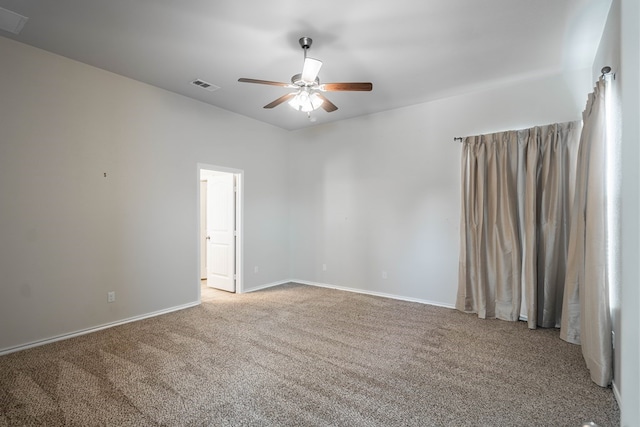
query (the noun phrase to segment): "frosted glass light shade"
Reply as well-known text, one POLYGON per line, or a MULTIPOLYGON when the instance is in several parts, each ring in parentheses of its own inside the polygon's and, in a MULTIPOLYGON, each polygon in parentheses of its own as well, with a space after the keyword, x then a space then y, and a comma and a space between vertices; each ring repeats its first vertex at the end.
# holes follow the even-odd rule
POLYGON ((316 93, 310 93, 305 90, 300 90, 296 95, 296 96, 289 101, 289 105, 293 108, 299 111, 306 112, 310 112, 320 107, 323 103, 323 99, 316 93))

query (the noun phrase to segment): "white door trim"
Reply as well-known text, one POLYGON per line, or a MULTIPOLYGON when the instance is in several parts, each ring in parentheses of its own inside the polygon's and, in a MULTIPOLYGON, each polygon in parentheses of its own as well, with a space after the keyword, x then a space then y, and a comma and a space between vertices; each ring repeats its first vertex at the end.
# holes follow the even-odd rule
POLYGON ((236 192, 235 196, 236 204, 236 226, 237 230, 235 255, 236 261, 236 293, 243 293, 243 261, 244 245, 243 239, 244 209, 243 198, 244 170, 209 164, 199 163, 197 165, 196 183, 197 187, 197 237, 195 240, 197 244, 198 255, 197 260, 197 281, 196 279, 198 300, 201 301, 200 277, 201 267, 201 255, 200 235, 201 205, 200 182, 201 170, 207 170, 234 174, 236 178, 236 192))

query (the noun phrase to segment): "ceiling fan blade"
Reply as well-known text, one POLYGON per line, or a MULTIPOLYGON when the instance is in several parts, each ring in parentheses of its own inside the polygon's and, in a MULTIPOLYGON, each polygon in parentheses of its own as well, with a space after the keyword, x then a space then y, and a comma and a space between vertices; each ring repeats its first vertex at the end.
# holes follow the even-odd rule
POLYGON ((339 108, 338 107, 330 101, 323 95, 319 93, 316 92, 317 96, 321 99, 323 100, 323 102, 321 106, 327 113, 335 111, 339 108))
POLYGON ((278 86, 283 87, 290 87, 291 85, 290 83, 286 83, 278 82, 263 80, 244 78, 239 78, 238 80, 239 82, 252 83, 270 85, 278 86))
POLYGON ((294 97, 297 93, 290 93, 284 95, 280 97, 268 104, 262 108, 269 109, 273 108, 289 100, 294 97))
POLYGON ((307 83, 314 83, 322 66, 322 61, 312 58, 305 58, 302 72, 301 76, 301 80, 307 83))
POLYGON ((320 85, 320 89, 324 91, 371 91, 373 86, 371 82, 344 82, 340 83, 327 83, 320 85))

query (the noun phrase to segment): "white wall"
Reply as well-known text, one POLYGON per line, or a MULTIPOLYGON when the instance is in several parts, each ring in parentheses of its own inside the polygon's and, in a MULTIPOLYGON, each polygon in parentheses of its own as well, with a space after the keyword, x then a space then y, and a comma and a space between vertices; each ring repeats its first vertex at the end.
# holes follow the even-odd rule
POLYGON ((460 146, 452 137, 472 135, 580 119, 586 96, 591 86, 590 70, 586 69, 569 74, 521 82, 488 91, 474 93, 292 132, 290 151, 291 251, 292 279, 405 297, 453 306, 457 289, 460 179, 460 146), (382 277, 382 271, 387 271, 387 280, 382 277))
POLYGON ((245 266, 260 265, 260 274, 244 271, 244 290, 285 279, 289 276, 286 176, 286 131, 162 90, 91 67, 0 37, 0 95, 0 350, 197 301, 199 281, 197 204, 198 182, 197 163, 212 164, 245 170, 244 194, 245 266), (117 302, 107 304, 107 291, 116 291, 117 302))
POLYGON ((622 380, 620 387, 621 395, 621 424, 626 427, 640 426, 640 327, 640 195, 640 150, 639 146, 640 136, 640 32, 639 28, 640 16, 640 6, 638 0, 615 0, 620 3, 621 25, 621 69, 619 77, 621 87, 622 109, 622 225, 623 232, 622 251, 622 287, 620 368, 622 380))

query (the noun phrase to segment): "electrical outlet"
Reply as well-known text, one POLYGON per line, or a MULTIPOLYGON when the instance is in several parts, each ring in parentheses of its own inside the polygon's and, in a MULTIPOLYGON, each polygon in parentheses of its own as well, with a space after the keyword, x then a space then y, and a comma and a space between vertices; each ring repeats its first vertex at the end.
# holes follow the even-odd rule
POLYGON ((322 270, 325 271, 327 270, 327 266, 326 264, 322 264, 322 270))
POLYGON ((257 274, 259 272, 259 268, 258 266, 254 266, 254 274, 257 274))
POLYGON ((387 279, 388 276, 386 271, 382 271, 382 277, 383 279, 387 279))
POLYGON ((109 291, 108 294, 108 303, 112 303, 115 302, 115 291, 109 291))

